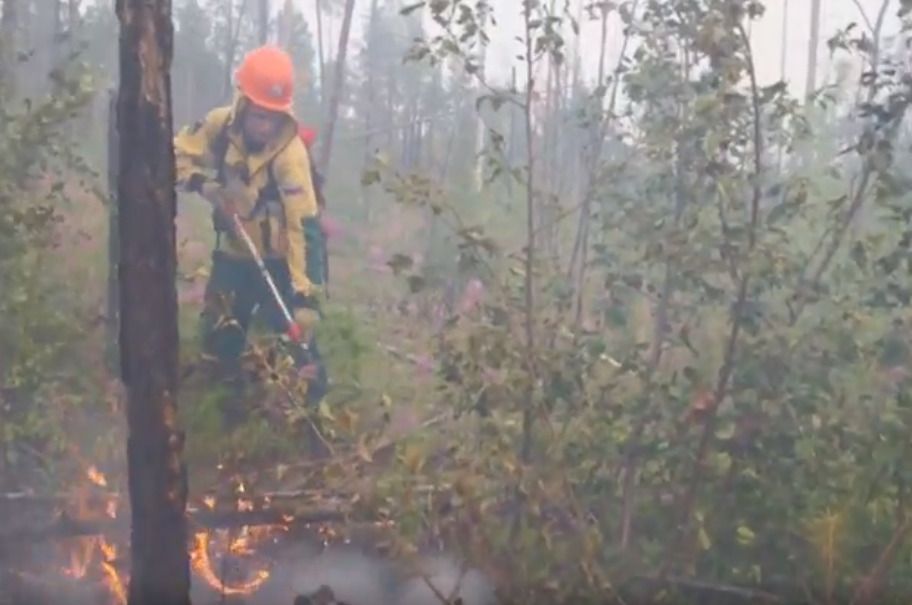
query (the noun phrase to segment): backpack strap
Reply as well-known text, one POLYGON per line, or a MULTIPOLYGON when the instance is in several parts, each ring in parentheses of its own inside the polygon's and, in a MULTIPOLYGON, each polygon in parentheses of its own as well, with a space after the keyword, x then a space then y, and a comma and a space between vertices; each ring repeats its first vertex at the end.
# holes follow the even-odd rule
POLYGON ((220 184, 224 184, 225 179, 225 175, 224 171, 227 152, 230 144, 229 130, 231 115, 230 112, 215 138, 211 146, 211 151, 215 159, 216 175, 216 179, 220 184))
MULTIPOLYGON (((225 181, 225 162, 229 145, 230 145, 229 131, 231 116, 230 111, 221 128, 212 143, 210 149, 215 161, 216 176, 216 180, 220 185, 224 185, 225 181)), ((227 228, 221 224, 217 211, 213 210, 212 219, 216 237, 215 248, 220 249, 221 234, 227 228)))

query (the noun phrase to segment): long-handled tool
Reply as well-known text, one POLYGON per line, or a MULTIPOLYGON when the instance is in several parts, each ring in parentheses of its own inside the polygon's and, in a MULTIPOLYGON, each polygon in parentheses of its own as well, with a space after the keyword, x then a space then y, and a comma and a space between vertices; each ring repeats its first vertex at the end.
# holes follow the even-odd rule
POLYGON ((300 325, 295 321, 276 286, 263 260, 242 224, 239 216, 236 213, 232 215, 232 219, 236 233, 245 243, 251 255, 254 259, 275 301, 282 313, 287 325, 287 335, 294 342, 302 347, 306 351, 310 351, 307 343, 303 341, 303 335, 300 325))

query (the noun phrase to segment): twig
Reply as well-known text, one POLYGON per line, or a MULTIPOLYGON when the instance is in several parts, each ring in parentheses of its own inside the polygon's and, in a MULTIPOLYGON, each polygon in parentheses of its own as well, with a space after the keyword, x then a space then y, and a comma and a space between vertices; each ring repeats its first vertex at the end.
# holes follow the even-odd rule
POLYGON ((888 572, 892 566, 899 550, 912 530, 912 517, 907 516, 896 530, 890 542, 884 549, 871 571, 859 585, 851 601, 851 605, 872 605, 878 601, 877 597, 881 591, 888 572))
POLYGON ((860 0, 852 0, 859 12, 862 18, 869 29, 873 34, 875 30, 873 23, 870 20, 864 8, 861 4, 860 0))
MULTIPOLYGON (((740 280, 736 301, 732 313, 732 325, 725 351, 724 359, 713 394, 714 404, 708 412, 696 454, 692 475, 681 506, 681 525, 678 529, 678 539, 670 541, 671 546, 667 552, 662 574, 665 575, 675 552, 686 533, 683 529, 690 526, 691 519, 696 498, 703 479, 703 467, 714 431, 719 407, 726 394, 735 365, 738 341, 744 318, 744 309, 747 299, 751 274, 745 270, 740 280)), ((750 78, 753 120, 754 160, 747 253, 749 257, 756 245, 756 233, 759 220, 759 208, 762 198, 761 179, 763 168, 763 143, 759 89, 750 40, 742 24, 738 23, 736 27, 744 46, 748 71, 750 78)))
MULTIPOLYGON (((807 288, 816 289, 842 245, 849 227, 868 198, 869 182, 876 172, 875 164, 869 152, 863 157, 862 170, 849 208, 839 222, 825 255, 808 284, 802 279, 798 286, 799 305, 791 314, 791 323, 795 324, 808 304, 807 288)), ((879 11, 875 25, 871 28, 874 39, 870 62, 875 78, 868 88, 867 103, 873 103, 878 90, 876 74, 880 58, 880 36, 890 0, 884 0, 879 11)), ((903 118, 909 102, 898 119, 894 117, 890 134, 895 133, 903 118)), ((816 250, 820 248, 831 231, 827 230, 823 235, 815 248, 815 252, 808 261, 809 267, 816 254, 816 250)), ((875 133, 877 127, 866 127, 861 139, 871 136, 875 133)), ((802 273, 806 272, 807 266, 802 273)))
POLYGON ((729 585, 702 581, 688 578, 674 577, 663 578, 650 576, 635 576, 632 580, 649 585, 668 586, 694 592, 698 594, 701 601, 705 599, 707 601, 711 600, 706 593, 727 597, 726 602, 732 598, 752 603, 760 602, 770 604, 783 603, 783 599, 769 592, 729 585))

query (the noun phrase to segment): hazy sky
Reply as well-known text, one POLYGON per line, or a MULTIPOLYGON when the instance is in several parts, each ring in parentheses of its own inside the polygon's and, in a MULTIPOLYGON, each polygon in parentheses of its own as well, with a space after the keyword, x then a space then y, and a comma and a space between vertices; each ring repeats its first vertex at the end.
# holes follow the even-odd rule
MULTIPOLYGON (((807 63, 810 14, 810 0, 764 0, 768 11, 760 21, 753 24, 751 33, 761 83, 770 83, 780 77, 783 12, 787 7, 788 29, 788 53, 786 62, 786 74, 796 94, 802 94, 807 63)), ((513 59, 519 49, 515 36, 521 33, 519 16, 520 0, 493 0, 499 27, 493 35, 488 55, 488 71, 494 77, 508 78, 513 59)), ((822 11, 818 82, 824 78, 830 63, 825 42, 835 31, 853 21, 861 22, 857 4, 862 5, 873 22, 883 0, 833 0, 822 0, 822 11)), ((584 73, 591 78, 595 76, 599 54, 600 28, 598 23, 583 21, 581 31, 581 45, 584 73)), ((607 56, 609 66, 615 65, 622 42, 621 23, 614 14, 610 20, 607 56)), ((370 0, 356 0, 356 14, 352 34, 359 36, 369 13, 370 0)), ((884 34, 891 35, 899 29, 896 14, 900 0, 891 0, 884 34)), ((304 11, 314 32, 314 0, 292 0, 304 11)), ((329 25, 334 41, 338 34, 339 24, 337 19, 329 25)), ((276 10, 285 0, 272 0, 276 10)), ((570 0, 577 5, 579 0, 570 0)), ((335 41, 331 52, 335 52, 335 41)))

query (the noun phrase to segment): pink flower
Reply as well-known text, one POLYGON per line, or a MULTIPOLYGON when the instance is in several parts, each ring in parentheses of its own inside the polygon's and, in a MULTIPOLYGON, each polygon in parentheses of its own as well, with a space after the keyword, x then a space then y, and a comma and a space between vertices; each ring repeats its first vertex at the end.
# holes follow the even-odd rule
POLYGON ((321 226, 327 240, 332 240, 343 235, 343 228, 337 220, 327 214, 323 214, 320 219, 321 226))
POLYGON ((414 362, 419 373, 426 375, 433 373, 435 366, 435 360, 429 355, 427 354, 415 355, 414 362))
POLYGON ((458 306, 461 313, 468 313, 477 309, 485 295, 485 288, 481 281, 476 278, 469 281, 460 299, 458 306))
POLYGON ((180 288, 178 296, 179 304, 201 305, 204 301, 205 293, 205 281, 199 280, 186 287, 180 288))
POLYGON ((370 247, 368 254, 368 260, 370 268, 374 271, 383 273, 387 273, 391 271, 391 269, 388 265, 384 250, 379 246, 375 245, 370 247))

